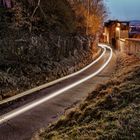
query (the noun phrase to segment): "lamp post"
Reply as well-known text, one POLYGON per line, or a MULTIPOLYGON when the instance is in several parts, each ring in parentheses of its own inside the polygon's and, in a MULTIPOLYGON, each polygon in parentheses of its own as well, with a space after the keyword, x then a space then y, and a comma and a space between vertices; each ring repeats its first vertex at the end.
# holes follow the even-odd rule
POLYGON ((117 49, 121 48, 120 47, 120 34, 121 28, 120 27, 120 23, 118 23, 116 27, 116 42, 117 40, 116 45, 117 49))
POLYGON ((120 39, 120 27, 116 27, 116 38, 120 39))
POLYGON ((120 39, 120 35, 121 25, 120 23, 117 23, 116 28, 116 38, 119 39, 120 39))

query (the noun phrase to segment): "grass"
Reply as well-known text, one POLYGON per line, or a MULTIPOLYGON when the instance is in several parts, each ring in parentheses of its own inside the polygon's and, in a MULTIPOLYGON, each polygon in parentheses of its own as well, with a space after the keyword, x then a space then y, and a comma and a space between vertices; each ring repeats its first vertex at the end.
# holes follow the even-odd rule
POLYGON ((117 63, 118 64, 117 71, 112 77, 106 84, 97 86, 96 90, 89 94, 87 98, 83 101, 76 107, 65 113, 56 123, 52 124, 40 135, 40 139, 49 140, 139 140, 140 138, 140 64, 138 59, 132 56, 120 56, 117 63))

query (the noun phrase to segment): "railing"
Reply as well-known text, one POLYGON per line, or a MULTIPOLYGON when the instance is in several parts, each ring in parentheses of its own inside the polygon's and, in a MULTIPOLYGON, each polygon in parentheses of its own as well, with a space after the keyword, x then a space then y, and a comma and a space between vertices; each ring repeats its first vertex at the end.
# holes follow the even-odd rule
POLYGON ((119 42, 119 50, 124 53, 136 55, 140 54, 140 39, 136 39, 128 38, 126 39, 120 39, 119 42))

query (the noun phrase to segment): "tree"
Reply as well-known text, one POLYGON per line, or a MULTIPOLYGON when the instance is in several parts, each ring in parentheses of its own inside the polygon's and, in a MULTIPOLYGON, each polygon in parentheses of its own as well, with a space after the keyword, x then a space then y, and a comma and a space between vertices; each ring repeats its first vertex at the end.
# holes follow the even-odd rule
POLYGON ((85 32, 87 32, 87 34, 96 34, 96 32, 99 32, 102 26, 107 14, 106 11, 106 10, 103 0, 68 0, 69 2, 72 6, 75 12, 77 20, 77 24, 78 28, 79 29, 85 32))

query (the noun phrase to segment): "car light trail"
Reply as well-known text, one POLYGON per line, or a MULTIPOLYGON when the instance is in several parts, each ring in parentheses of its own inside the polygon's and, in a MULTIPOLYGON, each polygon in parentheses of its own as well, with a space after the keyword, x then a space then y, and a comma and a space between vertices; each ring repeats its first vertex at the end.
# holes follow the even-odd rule
POLYGON ((16 117, 17 116, 27 111, 32 109, 41 104, 59 95, 60 95, 69 90, 86 81, 90 79, 98 74, 108 65, 111 60, 113 55, 113 51, 112 50, 109 46, 101 44, 100 45, 104 48, 106 48, 110 50, 110 55, 108 59, 102 66, 102 67, 92 74, 76 82, 72 83, 72 84, 61 89, 55 92, 51 93, 51 95, 44 97, 40 99, 34 101, 28 104, 18 108, 8 113, 1 116, 0 117, 0 124, 1 124, 8 121, 9 120, 16 117))
POLYGON ((82 69, 76 72, 71 74, 58 79, 48 83, 42 85, 26 91, 21 93, 14 96, 1 101, 0 100, 0 105, 13 101, 26 96, 33 93, 41 90, 48 87, 58 83, 62 81, 77 75, 83 72, 99 61, 104 55, 106 52, 106 48, 99 44, 98 46, 103 49, 103 51, 101 55, 95 60, 90 64, 82 69))

